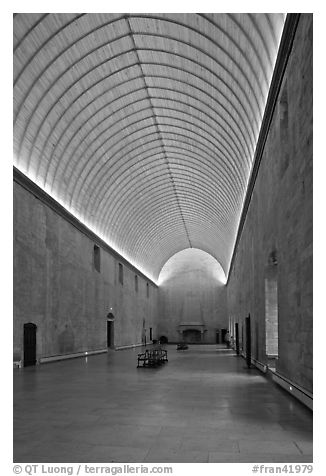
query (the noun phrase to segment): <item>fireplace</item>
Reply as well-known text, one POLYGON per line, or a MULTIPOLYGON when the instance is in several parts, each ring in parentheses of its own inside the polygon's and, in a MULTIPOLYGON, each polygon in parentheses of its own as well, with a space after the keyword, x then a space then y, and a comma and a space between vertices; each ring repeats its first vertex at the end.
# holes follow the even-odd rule
POLYGON ((187 343, 201 343, 202 341, 202 334, 200 330, 194 329, 185 329, 187 330, 183 330, 182 334, 183 338, 182 340, 187 343))
POLYGON ((178 331, 180 335, 180 341, 188 343, 203 343, 204 341, 204 334, 207 330, 205 325, 201 323, 195 323, 191 322, 193 323, 181 323, 178 327, 178 331))

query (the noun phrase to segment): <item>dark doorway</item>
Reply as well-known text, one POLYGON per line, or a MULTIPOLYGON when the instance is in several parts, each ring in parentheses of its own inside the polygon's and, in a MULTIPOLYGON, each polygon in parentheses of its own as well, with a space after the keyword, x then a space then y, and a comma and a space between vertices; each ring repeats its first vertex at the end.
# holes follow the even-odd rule
POLYGON ((107 322, 107 347, 110 348, 113 346, 113 328, 114 322, 109 320, 107 322))
POLYGON ((220 335, 218 331, 216 333, 216 344, 219 344, 220 342, 220 335))
POLYGON ((222 345, 224 343, 226 343, 225 338, 225 336, 228 331, 227 329, 221 329, 221 341, 222 345))
POLYGON ((235 336, 236 350, 236 354, 238 355, 240 354, 239 337, 239 324, 237 323, 235 323, 235 336))
POLYGON ((251 366, 251 328, 250 313, 245 319, 246 339, 246 357, 247 367, 250 368, 251 366))
POLYGON ((32 323, 25 323, 24 326, 24 367, 34 365, 36 364, 36 336, 37 326, 32 323))

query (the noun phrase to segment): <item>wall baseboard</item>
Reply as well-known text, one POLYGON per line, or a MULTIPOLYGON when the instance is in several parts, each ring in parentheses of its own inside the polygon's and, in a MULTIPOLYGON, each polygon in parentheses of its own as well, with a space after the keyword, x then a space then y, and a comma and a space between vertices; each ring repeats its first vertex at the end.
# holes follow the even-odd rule
MULTIPOLYGON (((258 369, 265 374, 268 374, 272 376, 273 381, 279 385, 311 410, 313 410, 313 395, 305 389, 294 383, 274 370, 269 368, 267 364, 264 364, 257 360, 252 358, 251 361, 254 366, 258 369)), ((245 358, 245 352, 241 352, 241 357, 245 358)))
MULTIPOLYGON (((257 360, 258 359, 251 358, 251 364, 253 365, 259 370, 263 373, 267 373, 268 366, 265 364, 257 360)), ((239 357, 240 356, 245 359, 246 359, 246 354, 244 351, 240 351, 239 357)))
POLYGON ((267 365, 253 358, 252 357, 251 362, 252 364, 262 372, 266 374, 267 372, 267 365))
MULTIPOLYGON (((215 344, 217 343, 213 341, 211 342, 188 342, 187 345, 189 346, 208 345, 212 346, 213 345, 222 345, 220 344, 215 344)), ((168 341, 168 344, 172 345, 176 345, 180 344, 181 341, 180 340, 178 341, 168 341)))
MULTIPOLYGON (((145 344, 141 343, 137 343, 139 344, 135 344, 123 346, 117 346, 116 345, 115 350, 123 350, 139 347, 145 346, 145 344)), ((148 347, 153 344, 147 344, 146 347, 148 347)))
POLYGON ((312 394, 298 385, 293 383, 288 379, 275 371, 271 371, 273 381, 279 385, 300 401, 311 410, 313 410, 313 394, 312 394))
MULTIPOLYGON (((111 349, 102 349, 89 351, 77 352, 78 353, 64 354, 42 357, 37 360, 37 364, 41 364, 53 362, 61 360, 66 360, 75 358, 86 357, 99 354, 106 353, 111 349)), ((139 344, 135 344, 124 346, 118 346, 111 350, 115 351, 116 350, 121 350, 139 347, 144 346, 144 344, 140 343, 139 344)), ((14 361, 14 368, 21 368, 23 365, 23 361, 14 361)), ((152 345, 151 343, 146 346, 152 345)))
POLYGON ((107 349, 101 349, 99 350, 87 351, 69 354, 64 354, 45 357, 40 357, 42 358, 38 359, 38 363, 42 364, 61 360, 65 360, 74 358, 85 357, 92 355, 100 354, 103 353, 107 353, 107 349))

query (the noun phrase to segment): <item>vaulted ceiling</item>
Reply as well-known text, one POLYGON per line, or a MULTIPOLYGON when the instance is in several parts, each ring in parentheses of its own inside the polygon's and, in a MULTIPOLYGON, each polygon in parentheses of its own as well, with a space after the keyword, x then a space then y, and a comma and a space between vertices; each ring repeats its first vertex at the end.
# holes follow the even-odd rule
POLYGON ((276 57, 285 19, 283 14, 44 14, 26 13, 14 15, 14 165, 144 273, 156 280, 163 265, 175 253, 186 248, 198 248, 218 259, 227 275, 232 254, 276 57))

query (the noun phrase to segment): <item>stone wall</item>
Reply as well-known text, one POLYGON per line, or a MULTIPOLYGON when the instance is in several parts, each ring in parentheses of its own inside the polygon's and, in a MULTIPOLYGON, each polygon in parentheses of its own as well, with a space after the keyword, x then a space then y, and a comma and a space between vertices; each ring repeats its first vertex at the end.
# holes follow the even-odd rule
POLYGON ((106 348, 107 344, 106 330, 107 316, 110 311, 114 316, 114 346, 124 346, 142 343, 144 336, 144 327, 149 340, 149 327, 153 328, 153 339, 156 335, 157 288, 149 283, 149 297, 147 297, 146 281, 142 276, 138 276, 138 293, 135 289, 135 270, 123 264, 123 285, 119 282, 118 273, 119 260, 100 246, 100 271, 96 270, 94 256, 94 242, 41 201, 14 181, 14 354, 23 356, 23 323, 34 322, 37 326, 37 358, 106 348))
POLYGON ((244 319, 250 312, 252 325, 252 356, 265 364, 268 360, 266 355, 265 298, 265 281, 270 270, 271 262, 277 271, 278 319, 279 344, 276 368, 278 372, 300 386, 312 392, 312 208, 312 14, 303 14, 300 18, 293 46, 282 84, 250 205, 227 286, 229 315, 232 322, 239 322, 241 339, 244 319))
POLYGON ((160 273, 159 300, 159 313, 160 317, 158 329, 160 335, 165 335, 171 343, 182 341, 183 337, 182 331, 200 331, 202 335, 191 336, 191 332, 186 333, 185 340, 197 338, 198 342, 207 343, 215 343, 217 330, 221 337, 221 328, 227 328, 226 288, 223 280, 224 274, 218 262, 210 255, 200 250, 186 249, 173 256, 165 265, 160 273))

